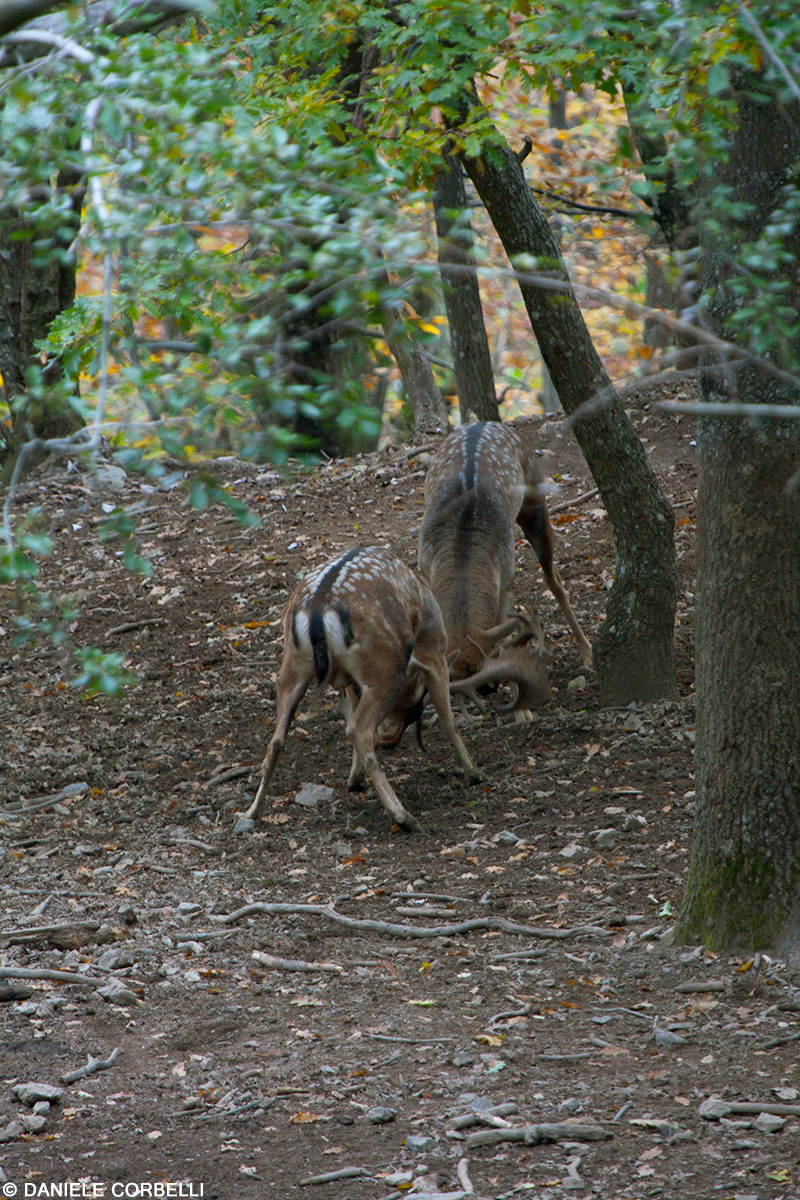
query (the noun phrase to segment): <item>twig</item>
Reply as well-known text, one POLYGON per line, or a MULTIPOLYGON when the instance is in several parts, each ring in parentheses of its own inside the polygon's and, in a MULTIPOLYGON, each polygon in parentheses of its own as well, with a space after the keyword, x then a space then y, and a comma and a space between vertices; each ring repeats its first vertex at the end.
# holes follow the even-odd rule
POLYGON ((488 1019, 487 1024, 490 1027, 502 1021, 519 1017, 527 1016, 531 1011, 532 1004, 528 1003, 517 1009, 505 1011, 497 1014, 488 1019))
POLYGON ((121 1047, 116 1047, 106 1060, 94 1058, 90 1053, 87 1057, 87 1063, 82 1067, 61 1076, 61 1083, 70 1084, 97 1072, 103 1070, 110 1068, 116 1060, 121 1051, 121 1047))
POLYGON ((60 971, 43 968, 25 968, 0 965, 0 978, 25 979, 44 980, 58 982, 65 984, 76 984, 89 987, 96 987, 104 982, 103 979, 91 978, 76 973, 60 971))
POLYGON ((600 1127, 566 1123, 541 1123, 507 1130, 495 1129, 481 1130, 469 1135, 465 1140, 466 1147, 470 1149, 485 1146, 492 1146, 504 1142, 520 1142, 529 1145, 566 1140, 593 1142, 610 1139, 613 1135, 600 1127))
POLYGON ((570 500, 566 500, 554 505, 548 506, 548 510, 551 515, 560 512, 589 500, 593 498, 599 494, 599 489, 595 488, 570 500))
POLYGON ((63 800, 67 800, 81 794, 89 788, 89 784, 85 782, 68 785, 57 793, 31 801, 25 801, 6 806, 0 813, 0 818, 12 815, 16 816, 23 815, 29 812, 49 807, 63 800))
POLYGON ((245 906, 228 915, 218 918, 222 924, 231 924, 252 915, 304 914, 325 918, 353 930, 372 932, 400 938, 417 938, 450 937, 478 930, 492 930, 523 935, 561 940, 582 935, 604 937, 611 936, 610 931, 590 925, 561 929, 518 925, 499 917, 476 918, 452 925, 420 927, 366 919, 349 918, 324 905, 256 902, 245 906))
POLYGON ((579 1052, 563 1054, 552 1054, 543 1052, 538 1055, 540 1060, 548 1062, 559 1063, 570 1063, 593 1057, 593 1052, 579 1052))
POLYGON ((547 949, 543 947, 524 951, 520 951, 491 954, 491 961, 518 960, 530 960, 537 959, 547 954, 547 949))
POLYGON ((788 1035, 777 1038, 764 1043, 759 1047, 762 1051, 774 1048, 800 1040, 800 1031, 788 1035))
POLYGON ((116 635, 133 631, 143 627, 154 626, 162 626, 167 624, 166 620, 162 618, 141 618, 143 619, 129 621, 107 630, 105 637, 108 638, 116 635))
POLYGON ((307 1177, 299 1181, 300 1186, 304 1186, 320 1184, 351 1178, 372 1178, 372 1174, 366 1168, 358 1167, 347 1167, 339 1170, 326 1173, 311 1177, 307 1177))
POLYGON ((438 1035, 427 1038, 418 1038, 367 1032, 367 1036, 375 1040, 416 1045, 430 1045, 434 1043, 454 1041, 454 1038, 448 1035, 438 1035))
POLYGON ((318 962, 279 958, 255 949, 250 957, 266 967, 277 970, 305 972, 315 972, 342 973, 344 969, 338 964, 326 961, 318 962))
POLYGON ((461 1130, 469 1128, 478 1123, 480 1118, 488 1116, 496 1119, 512 1115, 518 1111, 518 1105, 512 1101, 485 1109, 482 1113, 470 1112, 456 1118, 451 1124, 451 1130, 461 1130))
POLYGON ((434 443, 428 443, 415 447, 409 449, 394 457, 391 461, 393 465, 398 465, 422 453, 432 451, 438 448, 439 442, 434 443))

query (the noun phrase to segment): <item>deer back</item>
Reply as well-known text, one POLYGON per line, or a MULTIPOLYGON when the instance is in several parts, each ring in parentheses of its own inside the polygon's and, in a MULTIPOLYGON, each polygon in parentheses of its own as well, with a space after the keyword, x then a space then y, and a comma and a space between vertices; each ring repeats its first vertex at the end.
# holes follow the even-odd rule
POLYGON ((454 431, 442 444, 431 463, 425 482, 426 511, 419 538, 419 565, 441 607, 451 651, 459 650, 450 674, 457 679, 476 670, 482 657, 477 646, 490 650, 481 634, 504 619, 514 570, 515 520, 523 503, 543 502, 540 474, 533 459, 532 430, 494 423, 474 423, 454 431))

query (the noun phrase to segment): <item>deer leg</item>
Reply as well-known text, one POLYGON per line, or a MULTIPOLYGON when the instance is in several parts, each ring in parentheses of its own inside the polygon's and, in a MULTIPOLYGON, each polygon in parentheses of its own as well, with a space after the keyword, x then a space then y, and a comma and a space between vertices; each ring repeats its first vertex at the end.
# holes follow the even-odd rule
POLYGON ((448 682, 447 661, 443 656, 428 663, 418 660, 416 651, 412 659, 424 673, 429 694, 442 728, 454 747, 469 782, 478 782, 484 777, 473 762, 455 725, 452 712, 448 682))
POLYGON ((365 773, 374 786, 384 807, 396 824, 407 829, 421 831, 421 825, 403 806, 381 768, 375 752, 375 736, 378 726, 386 715, 385 699, 368 686, 363 686, 359 701, 348 722, 346 733, 354 748, 354 763, 356 758, 362 763, 365 773))
MULTIPOLYGON (((348 790, 361 791, 365 789, 367 781, 365 764, 359 753, 358 749, 354 743, 351 769, 347 786, 348 790)), ((359 701, 358 693, 353 686, 349 685, 342 694, 343 706, 348 729, 359 701)))
POLYGON ((591 647, 583 633, 572 608, 558 570, 554 564, 553 557, 554 541, 551 523, 545 505, 526 501, 522 506, 517 517, 517 521, 529 542, 533 547, 543 571, 546 583, 566 620, 578 646, 584 666, 591 669, 593 664, 591 647))
POLYGON ((268 785, 280 758, 291 723, 310 682, 311 675, 298 675, 290 659, 286 659, 282 665, 278 681, 276 726, 261 768, 261 778, 255 799, 246 814, 247 818, 254 820, 259 818, 263 805, 268 785))

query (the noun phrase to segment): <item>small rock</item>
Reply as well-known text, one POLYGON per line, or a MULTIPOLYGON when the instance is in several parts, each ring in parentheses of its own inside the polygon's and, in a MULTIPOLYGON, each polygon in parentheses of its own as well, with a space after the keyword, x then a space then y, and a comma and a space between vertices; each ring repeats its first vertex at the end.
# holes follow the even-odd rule
POLYGON ((16 1085, 13 1090, 18 1099, 23 1103, 31 1107, 41 1100, 47 1101, 52 1104, 58 1103, 63 1095, 63 1089, 45 1083, 29 1082, 16 1085))
POLYGON ((519 837, 509 830, 502 830, 494 836, 493 841, 498 844, 515 845, 519 844, 520 840, 519 837))
POLYGON ((686 1045, 686 1039, 679 1034, 673 1033, 672 1031, 655 1026, 653 1030, 653 1037, 657 1045, 661 1047, 676 1047, 686 1045))
POLYGON ((196 902, 182 901, 177 906, 176 910, 178 914, 183 916, 196 914, 201 911, 202 906, 196 902))
POLYGON ((432 1137, 419 1135, 410 1135, 406 1138, 405 1147, 413 1153, 426 1153, 435 1147, 435 1142, 432 1137))
POLYGON ((581 674, 581 675, 567 682, 567 689, 568 693, 572 694, 585 692, 587 689, 587 681, 585 676, 581 674))
POLYGON ((584 1110, 582 1104, 577 1098, 572 1097, 566 1099, 559 1104, 559 1109, 567 1112, 571 1114, 576 1114, 584 1110))
POLYGON ((397 1115, 397 1111, 391 1108, 383 1106, 376 1106, 366 1111, 366 1116, 369 1121, 374 1124, 384 1124, 394 1121, 397 1115))
POLYGON ((97 966, 105 970, 114 970, 132 966, 134 961, 132 954, 128 950, 118 949, 116 948, 105 951, 97 961, 97 966))
POLYGON ((413 1172, 403 1171, 396 1171, 382 1178, 382 1182, 390 1186, 398 1187, 402 1186, 406 1186, 413 1182, 414 1176, 413 1172))
POLYGON ((315 808, 322 804, 331 803, 336 795, 335 790, 325 785, 306 783, 301 790, 294 798, 294 802, 304 807, 315 808))
POLYGON ((630 732, 639 732, 643 727, 643 721, 636 715, 632 713, 625 719, 622 726, 623 730, 630 732))
POLYGON ((127 480, 126 472, 120 467, 113 464, 103 463, 95 463, 91 472, 91 477, 95 490, 104 491, 119 492, 123 490, 127 480))
POLYGON ((599 849, 610 849, 616 844, 617 836, 617 831, 612 828, 607 828, 589 832, 589 837, 593 844, 599 849))
POLYGON ((622 826, 623 832, 633 832, 641 830, 647 827, 647 821, 644 816, 637 814, 630 814, 626 816, 622 826))
POLYGON ((20 1121, 25 1131, 31 1133, 39 1132, 46 1124, 46 1120, 43 1115, 34 1113, 24 1114, 20 1117, 20 1121))
POLYGON ((96 990, 96 994, 107 1002, 123 1006, 133 1006, 138 1003, 138 999, 134 992, 127 988, 118 980, 112 978, 106 985, 96 990))
POLYGON ((22 1123, 18 1120, 13 1120, 4 1127, 0 1129, 0 1143, 10 1142, 20 1137, 25 1131, 22 1123))
POLYGON ((583 847, 575 843, 570 843, 558 853, 567 860, 576 860, 584 856, 586 852, 583 847))
POLYGON ((761 1112, 753 1123, 753 1127, 763 1133, 775 1133, 781 1130, 786 1124, 786 1119, 778 1115, 764 1112, 761 1112))
POLYGON ((243 835, 252 832, 255 828, 255 821, 252 819, 245 816, 239 816, 236 821, 234 828, 234 835, 243 835))
POLYGON ((731 1111, 730 1105, 718 1098, 711 1096, 702 1102, 698 1109, 698 1114, 708 1120, 717 1120, 728 1115, 731 1111))
POLYGON ((45 1116, 49 1113, 51 1106, 49 1102, 45 1100, 38 1100, 33 1106, 33 1112, 38 1115, 45 1116))
POLYGON ((467 1067, 472 1065, 475 1061, 475 1055, 465 1050, 457 1050, 452 1057, 452 1064, 457 1067, 467 1067))

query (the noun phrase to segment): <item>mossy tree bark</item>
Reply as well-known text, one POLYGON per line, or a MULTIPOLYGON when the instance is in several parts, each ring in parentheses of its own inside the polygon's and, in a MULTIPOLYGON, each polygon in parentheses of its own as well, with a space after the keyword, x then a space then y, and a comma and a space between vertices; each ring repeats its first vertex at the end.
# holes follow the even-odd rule
MULTIPOLYGON (((697 815, 687 888, 675 935, 678 940, 745 952, 769 948, 796 962, 800 961, 800 547, 800 420, 746 422, 732 418, 702 418, 697 432, 700 463, 697 516, 696 658, 698 711, 696 761, 697 815)), ((714 297, 706 316, 713 331, 736 338, 728 319, 737 306, 759 296, 742 298, 735 260, 737 248, 755 241, 784 200, 800 161, 800 105, 762 100, 770 85, 761 78, 740 81, 738 120, 727 164, 721 164, 714 185, 731 189, 730 201, 747 209, 746 217, 721 223, 719 236, 704 242, 703 282, 714 297), (749 99, 758 86, 759 101, 749 99)), ((750 365, 724 373, 705 370, 701 379, 704 400, 800 405, 797 386, 750 365)), ((800 230, 795 222, 786 223, 781 269, 766 286, 766 292, 800 313, 800 230)), ((800 336, 796 324, 774 355, 781 366, 800 362, 800 336)), ((739 333, 751 345, 752 326, 739 333)))
POLYGON ((606 618, 592 643, 602 693, 611 702, 646 701, 677 696, 673 651, 673 632, 677 598, 677 573, 673 534, 674 516, 651 469, 643 447, 626 416, 595 349, 570 284, 567 271, 547 221, 533 198, 518 158, 506 144, 487 144, 478 157, 463 156, 464 164, 514 267, 519 267, 519 285, 541 353, 567 415, 595 397, 603 401, 576 422, 575 433, 608 512, 614 533, 616 560, 615 580, 608 594, 606 618), (542 286, 535 276, 547 276, 557 287, 542 286), (524 268, 535 259, 536 273, 524 268))

